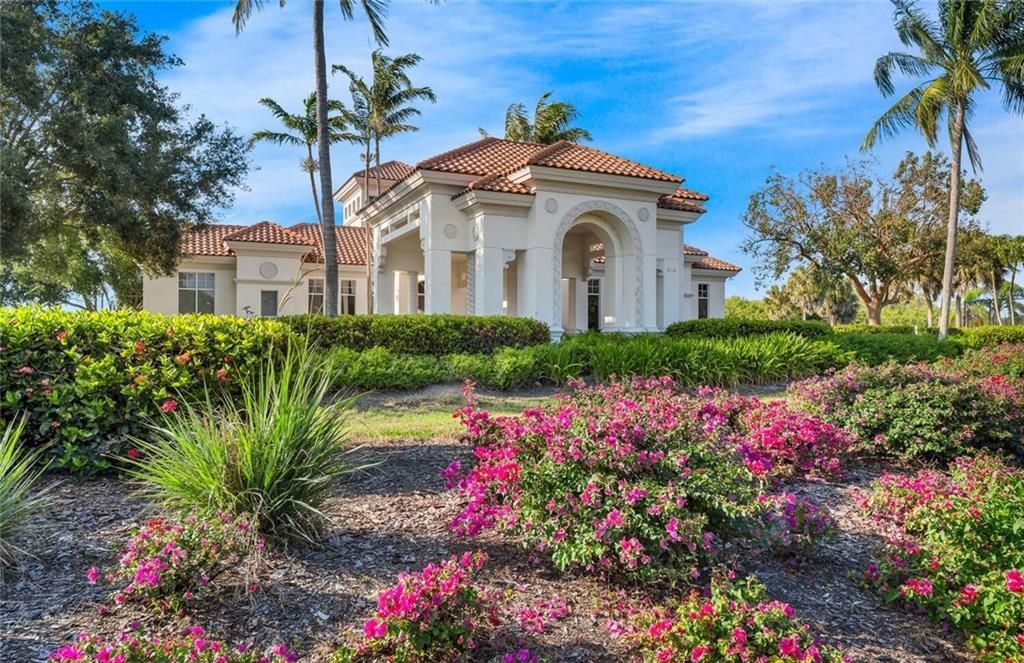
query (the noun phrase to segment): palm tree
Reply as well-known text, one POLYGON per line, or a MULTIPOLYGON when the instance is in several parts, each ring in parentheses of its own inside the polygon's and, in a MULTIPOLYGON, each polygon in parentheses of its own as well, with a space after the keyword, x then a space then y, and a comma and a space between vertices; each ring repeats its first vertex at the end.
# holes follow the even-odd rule
MULTIPOLYGON (((373 154, 376 165, 376 197, 381 194, 380 144, 382 140, 400 133, 418 131, 418 127, 409 124, 409 120, 421 114, 419 110, 409 104, 420 99, 436 103, 436 96, 430 87, 415 87, 405 70, 422 62, 422 57, 415 54, 407 54, 391 58, 378 49, 372 53, 372 80, 369 84, 345 65, 333 65, 332 72, 341 72, 349 77, 355 106, 366 108, 367 131, 364 137, 367 175, 369 166, 370 142, 372 142, 373 154)), ((364 186, 368 187, 368 181, 364 181, 364 186)))
MULTIPOLYGON (((313 44, 318 160, 320 174, 322 219, 321 226, 324 247, 325 275, 325 314, 330 317, 337 316, 338 298, 338 273, 336 249, 336 236, 330 156, 326 57, 325 53, 323 20, 324 0, 312 0, 313 14, 313 44)), ((359 0, 360 5, 369 22, 377 44, 387 45, 388 41, 383 26, 388 0, 359 0)), ((243 30, 246 23, 253 13, 262 9, 267 0, 237 0, 232 20, 238 34, 243 30)), ((344 19, 351 20, 354 16, 354 0, 338 0, 344 19)), ((286 0, 278 0, 279 6, 283 7, 286 0)))
MULTIPOLYGON (((578 116, 578 112, 575 106, 567 102, 549 101, 553 92, 549 91, 540 96, 534 110, 533 123, 530 122, 526 106, 521 103, 511 104, 506 111, 505 122, 505 138, 510 140, 548 144, 564 141, 576 143, 593 140, 591 134, 585 129, 571 126, 578 116)), ((485 130, 479 129, 482 136, 488 135, 485 130)))
POLYGON ((1004 107, 1011 113, 1024 113, 1024 6, 1019 0, 940 0, 938 4, 938 22, 933 21, 910 0, 893 0, 895 28, 902 44, 917 48, 919 54, 893 52, 878 58, 874 72, 875 82, 885 97, 895 93, 892 78, 895 70, 907 76, 928 78, 910 90, 876 121, 864 139, 862 149, 870 149, 883 137, 892 136, 905 127, 913 127, 922 133, 930 146, 936 145, 941 123, 945 115, 950 141, 952 162, 949 212, 940 304, 939 339, 945 339, 948 333, 948 317, 955 265, 957 225, 960 206, 961 150, 965 145, 974 171, 980 168, 980 156, 966 123, 975 108, 974 97, 994 84, 1002 87, 1004 107))
POLYGON ((1003 255, 1006 267, 1009 271, 1010 276, 1008 294, 1010 325, 1017 324, 1017 311, 1016 298, 1020 290, 1016 284, 1016 273, 1024 267, 1024 235, 1018 236, 1006 237, 1003 249, 1003 255))
MULTIPOLYGON (((258 102, 269 110, 280 121, 286 131, 259 130, 252 135, 252 142, 268 142, 279 145, 302 146, 306 148, 307 157, 301 161, 300 167, 309 175, 313 199, 318 222, 322 225, 323 221, 314 173, 318 170, 318 163, 313 154, 313 146, 317 144, 316 107, 315 93, 311 93, 304 101, 304 114, 289 114, 278 102, 269 98, 263 98, 258 102)), ((347 111, 341 102, 334 100, 328 100, 328 109, 336 114, 328 118, 330 143, 335 143, 340 141, 357 142, 359 137, 347 131, 346 120, 347 111)))

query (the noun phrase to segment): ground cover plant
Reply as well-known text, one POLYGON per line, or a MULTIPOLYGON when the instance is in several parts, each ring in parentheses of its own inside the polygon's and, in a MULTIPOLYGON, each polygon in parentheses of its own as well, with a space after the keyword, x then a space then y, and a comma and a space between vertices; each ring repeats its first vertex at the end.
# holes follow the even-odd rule
POLYGON ((878 563, 867 570, 866 579, 885 593, 889 600, 897 599, 923 607, 934 618, 952 623, 967 634, 968 642, 984 661, 998 662, 1024 660, 1024 529, 1020 518, 1024 510, 1024 473, 998 457, 984 454, 973 457, 962 457, 953 462, 948 473, 927 469, 912 475, 886 474, 876 481, 862 505, 869 516, 889 529, 886 541, 879 552, 878 563))
POLYGON ((48 661, 55 663, 134 663, 138 661, 149 661, 156 663, 293 663, 298 659, 282 642, 261 650, 247 643, 230 644, 209 638, 202 627, 194 626, 179 636, 163 638, 136 630, 124 631, 115 638, 106 639, 96 634, 83 633, 72 643, 61 646, 49 654, 48 661))
POLYGON ((25 419, 7 423, 0 440, 0 584, 2 584, 2 566, 13 562, 19 549, 15 540, 26 519, 47 504, 47 492, 33 489, 46 467, 41 458, 43 449, 26 449, 21 442, 25 419))

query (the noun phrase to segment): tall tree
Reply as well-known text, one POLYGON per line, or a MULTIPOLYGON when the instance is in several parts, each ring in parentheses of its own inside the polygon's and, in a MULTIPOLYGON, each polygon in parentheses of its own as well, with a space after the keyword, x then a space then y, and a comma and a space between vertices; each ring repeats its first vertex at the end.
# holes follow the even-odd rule
MULTIPOLYGON (((571 126, 579 115, 575 106, 569 102, 550 101, 553 92, 549 91, 540 96, 534 108, 533 121, 530 120, 527 108, 523 103, 513 103, 507 109, 505 119, 505 138, 510 140, 548 144, 564 141, 578 143, 593 140, 590 132, 583 128, 571 126)), ((485 130, 479 129, 482 136, 488 135, 485 130)))
POLYGON ((1017 323, 1017 310, 1016 299, 1019 289, 1016 284, 1016 274, 1024 268, 1024 235, 1006 237, 1003 249, 1004 263, 1010 274, 1008 291, 1009 319, 1011 325, 1017 323))
MULTIPOLYGON (((311 93, 304 101, 304 112, 300 114, 290 114, 275 100, 268 98, 262 98, 259 103, 271 111, 284 127, 286 131, 261 130, 254 133, 252 137, 253 141, 301 147, 305 147, 307 156, 299 166, 309 175, 314 205, 318 222, 323 223, 315 176, 319 168, 319 163, 312 153, 318 137, 315 93, 311 93)), ((342 141, 358 142, 359 137, 347 130, 346 118, 347 111, 341 101, 329 100, 328 109, 336 114, 328 117, 329 131, 329 139, 332 144, 342 141)))
POLYGON ((101 10, 89 3, 69 4, 41 0, 0 3, 0 22, 3 26, 3 54, 0 64, 0 257, 6 271, 2 281, 21 285, 3 289, 4 304, 11 296, 89 307, 133 303, 141 285, 140 269, 154 273, 170 273, 176 265, 182 233, 193 225, 213 222, 219 210, 230 205, 248 170, 249 142, 229 129, 218 127, 204 117, 189 121, 175 94, 157 82, 158 73, 181 65, 180 60, 164 51, 165 37, 141 32, 132 16, 101 10))
MULTIPOLYGON (((401 133, 418 131, 418 127, 409 123, 413 118, 420 115, 420 111, 410 104, 418 100, 436 101, 436 96, 430 87, 418 87, 413 85, 407 71, 421 62, 423 57, 415 54, 407 54, 395 57, 388 57, 379 49, 371 53, 372 78, 369 84, 345 65, 334 65, 331 71, 344 73, 349 78, 355 106, 365 107, 368 139, 372 141, 373 155, 377 166, 375 196, 381 194, 380 141, 401 133)), ((366 156, 369 157, 369 145, 366 145, 366 156)))
POLYGON ((995 84, 1001 86, 1004 106, 1011 113, 1024 114, 1024 4, 1019 0, 939 0, 938 21, 934 21, 910 0, 893 0, 895 28, 902 44, 918 49, 919 54, 892 52, 877 59, 874 75, 876 83, 883 95, 889 97, 896 92, 891 78, 895 72, 926 80, 910 90, 877 120, 864 139, 863 147, 868 150, 883 137, 893 135, 907 127, 914 127, 923 135, 930 147, 936 146, 940 126, 945 116, 950 141, 952 168, 940 306, 939 339, 944 340, 948 333, 948 316, 954 276, 961 176, 961 153, 964 146, 975 172, 980 168, 980 155, 968 127, 968 121, 975 107, 975 96, 995 84))
MULTIPOLYGON (((321 231, 324 246, 325 270, 325 314, 330 317, 336 316, 338 311, 338 275, 336 234, 330 152, 326 56, 324 42, 324 0, 312 0, 313 18, 313 45, 317 130, 317 140, 322 218, 321 231)), ((359 4, 368 19, 376 42, 385 46, 388 42, 383 26, 388 0, 359 0, 359 4)), ((263 8, 266 0, 237 0, 232 20, 236 29, 236 33, 240 33, 253 13, 263 8)), ((338 0, 343 17, 347 20, 353 20, 355 3, 351 0, 338 0)), ((285 6, 285 0, 278 0, 281 7, 285 6)))
MULTIPOLYGON (((907 298, 921 269, 941 248, 941 229, 946 197, 934 194, 949 175, 949 164, 942 157, 929 154, 920 158, 908 153, 892 179, 872 178, 867 163, 852 163, 840 172, 822 170, 805 173, 795 180, 776 173, 768 178, 765 188, 753 194, 742 222, 752 231, 741 247, 758 260, 755 272, 762 278, 779 278, 797 264, 808 264, 822 271, 843 274, 868 312, 868 324, 880 324, 884 306, 907 298)), ((975 214, 985 196, 977 182, 970 182, 970 194, 959 201, 975 214)))

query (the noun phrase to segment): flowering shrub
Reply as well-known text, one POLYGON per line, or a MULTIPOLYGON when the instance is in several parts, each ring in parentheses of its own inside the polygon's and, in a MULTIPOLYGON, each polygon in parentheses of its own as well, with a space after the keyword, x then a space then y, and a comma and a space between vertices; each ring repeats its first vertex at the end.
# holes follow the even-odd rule
POLYGON ((654 663, 733 661, 795 661, 840 663, 848 660, 838 649, 819 643, 796 617, 793 608, 784 602, 766 600, 764 587, 753 578, 740 581, 717 579, 712 582, 709 595, 693 592, 672 610, 661 607, 634 609, 624 606, 613 612, 608 625, 611 633, 629 645, 637 662, 654 663))
POLYGON ((993 347, 967 351, 958 360, 946 362, 946 365, 955 367, 969 375, 981 377, 990 377, 996 375, 1002 375, 1014 380, 1024 380, 1024 341, 1015 343, 1006 343, 993 347))
POLYGON ((452 524, 455 531, 470 536, 494 526, 517 533, 533 548, 549 555, 559 569, 575 566, 648 578, 659 577, 675 578, 699 573, 699 563, 710 555, 717 538, 736 532, 758 511, 757 483, 719 431, 692 416, 696 400, 679 395, 668 378, 593 388, 576 387, 546 409, 528 409, 519 417, 493 417, 474 408, 473 402, 460 412, 468 441, 474 444, 478 464, 466 474, 455 463, 445 471, 446 480, 469 500, 452 524))
POLYGON ((148 603, 161 610, 177 611, 190 603, 209 597, 214 591, 213 580, 223 572, 242 563, 255 548, 262 548, 262 540, 255 540, 247 521, 234 518, 226 513, 208 517, 192 515, 177 523, 158 518, 151 519, 135 532, 123 549, 117 565, 104 574, 94 567, 88 570, 87 578, 91 585, 102 580, 117 587, 111 597, 115 606, 131 601, 148 603))
POLYGON ((500 593, 478 586, 473 577, 486 561, 485 553, 465 553, 461 558, 452 558, 438 565, 431 564, 418 573, 399 575, 399 582, 379 595, 377 611, 364 625, 361 637, 354 636, 334 654, 335 662, 365 661, 388 661, 396 663, 409 663, 459 660, 488 640, 488 631, 500 623, 499 609, 503 603, 500 593))
POLYGON ((875 368, 852 366, 836 373, 799 382, 789 388, 790 400, 808 412, 849 431, 857 440, 856 447, 865 451, 907 458, 922 456, 948 458, 972 447, 996 447, 1021 452, 1020 442, 1024 434, 1024 388, 1000 375, 978 378, 944 367, 890 364, 875 368))
POLYGON ((95 634, 82 633, 74 643, 62 646, 51 652, 48 660, 55 663, 75 662, 80 663, 134 663, 144 661, 155 663, 292 663, 298 658, 283 644, 277 644, 265 650, 257 650, 246 644, 229 646, 220 641, 208 639, 202 627, 194 626, 182 636, 161 639, 134 631, 124 632, 114 639, 106 640, 95 634))
POLYGON ((995 662, 1024 660, 1024 530, 1021 526, 1021 515, 1024 511, 1024 471, 1009 466, 995 456, 981 455, 974 458, 959 458, 952 464, 949 474, 926 470, 910 476, 883 474, 863 503, 867 513, 889 531, 878 561, 867 570, 866 579, 881 589, 890 600, 898 598, 919 605, 937 619, 947 620, 966 632, 969 644, 987 661, 995 662))
POLYGON ((754 532, 764 546, 780 554, 805 556, 823 541, 834 538, 838 530, 836 521, 827 510, 791 493, 783 493, 772 495, 761 495, 758 500, 766 507, 762 513, 762 525, 754 532))
POLYGON ((201 398, 206 385, 233 390, 237 377, 261 362, 271 348, 280 347, 290 332, 280 322, 207 315, 165 316, 135 311, 77 312, 27 307, 0 309, 0 393, 0 420, 13 420, 19 412, 28 416, 22 442, 35 446, 51 445, 60 465, 74 471, 93 471, 108 468, 107 455, 124 453, 127 438, 147 434, 146 420, 177 408, 179 398, 201 398))

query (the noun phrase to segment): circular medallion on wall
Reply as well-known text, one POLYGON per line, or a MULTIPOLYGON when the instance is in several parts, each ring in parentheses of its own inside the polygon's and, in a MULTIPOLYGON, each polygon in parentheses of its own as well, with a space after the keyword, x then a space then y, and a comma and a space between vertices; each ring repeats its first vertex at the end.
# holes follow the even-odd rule
POLYGON ((444 236, 449 239, 454 239, 457 235, 457 227, 453 224, 448 224, 444 226, 443 232, 444 236))
POLYGON ((266 279, 271 279, 277 276, 278 272, 278 268, 275 263, 268 261, 260 264, 259 268, 259 272, 262 277, 266 279))
POLYGON ((545 201, 544 206, 545 210, 549 213, 556 213, 558 209, 558 203, 556 199, 552 198, 549 198, 545 201))
POLYGON ((650 212, 648 208, 643 207, 638 210, 637 216, 640 221, 643 222, 647 222, 650 216, 650 212))

